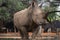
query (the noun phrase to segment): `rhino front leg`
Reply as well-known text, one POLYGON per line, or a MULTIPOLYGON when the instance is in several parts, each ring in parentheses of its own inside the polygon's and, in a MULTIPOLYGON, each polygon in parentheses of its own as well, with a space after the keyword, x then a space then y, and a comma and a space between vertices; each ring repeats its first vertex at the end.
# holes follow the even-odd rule
POLYGON ((32 36, 32 40, 37 40, 34 38, 36 38, 39 31, 39 27, 38 26, 34 32, 33 32, 32 36))
POLYGON ((24 26, 20 26, 18 29, 22 38, 22 40, 29 40, 28 32, 27 31, 25 27, 24 26))

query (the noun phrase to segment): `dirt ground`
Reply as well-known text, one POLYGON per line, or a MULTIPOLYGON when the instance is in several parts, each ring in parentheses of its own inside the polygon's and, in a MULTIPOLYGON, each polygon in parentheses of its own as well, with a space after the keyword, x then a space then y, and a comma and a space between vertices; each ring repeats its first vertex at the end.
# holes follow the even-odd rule
MULTIPOLYGON (((21 39, 20 34, 18 33, 0 33, 0 40, 17 40, 21 39)), ((56 35, 56 33, 43 33, 42 32, 41 37, 37 37, 36 40, 60 40, 60 32, 59 35, 56 35)), ((33 33, 29 32, 29 36, 33 35, 31 34, 33 33)))
MULTIPOLYGON (((18 33, 12 33, 8 32, 10 33, 0 33, 0 38, 3 37, 20 37, 19 31, 18 33)), ((41 33, 41 36, 56 36, 57 34, 55 33, 41 33)), ((28 36, 32 36, 32 33, 31 32, 27 33, 30 35, 28 36)), ((59 34, 57 35, 60 35, 60 32, 59 34)))

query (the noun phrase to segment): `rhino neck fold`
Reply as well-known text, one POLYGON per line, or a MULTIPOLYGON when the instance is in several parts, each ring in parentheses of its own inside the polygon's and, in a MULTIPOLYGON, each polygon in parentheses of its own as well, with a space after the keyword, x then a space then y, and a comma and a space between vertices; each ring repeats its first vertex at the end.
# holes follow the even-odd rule
POLYGON ((33 8, 31 7, 28 8, 29 12, 28 10, 29 14, 28 12, 28 19, 29 19, 28 23, 32 28, 32 22, 33 24, 32 20, 33 22, 32 18, 33 14, 32 16, 33 12, 33 8))

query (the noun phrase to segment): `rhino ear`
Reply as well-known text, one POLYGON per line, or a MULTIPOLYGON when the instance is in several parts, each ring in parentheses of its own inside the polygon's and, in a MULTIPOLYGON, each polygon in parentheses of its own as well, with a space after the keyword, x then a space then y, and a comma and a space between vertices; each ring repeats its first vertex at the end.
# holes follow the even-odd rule
POLYGON ((31 5, 32 5, 33 8, 34 6, 34 2, 33 1, 31 5))
POLYGON ((32 5, 31 3, 32 7, 35 7, 37 3, 37 0, 32 0, 32 5))

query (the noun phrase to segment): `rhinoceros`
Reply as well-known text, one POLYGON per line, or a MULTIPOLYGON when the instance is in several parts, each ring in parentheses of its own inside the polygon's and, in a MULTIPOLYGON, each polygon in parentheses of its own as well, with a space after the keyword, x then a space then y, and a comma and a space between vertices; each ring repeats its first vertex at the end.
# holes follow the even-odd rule
POLYGON ((30 31, 34 33, 36 30, 37 29, 39 29, 38 26, 43 23, 45 23, 44 15, 45 17, 45 15, 43 10, 39 7, 38 6, 37 2, 35 1, 37 0, 33 0, 31 4, 28 8, 25 8, 25 9, 15 13, 14 16, 14 24, 16 27, 20 32, 22 39, 23 40, 29 40, 28 32, 30 31))

